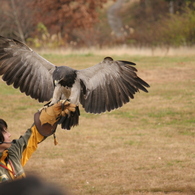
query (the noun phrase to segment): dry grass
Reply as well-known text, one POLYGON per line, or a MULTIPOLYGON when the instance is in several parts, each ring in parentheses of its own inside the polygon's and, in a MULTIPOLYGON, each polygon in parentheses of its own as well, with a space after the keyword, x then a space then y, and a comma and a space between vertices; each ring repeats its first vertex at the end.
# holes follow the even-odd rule
POLYGON ((116 55, 121 56, 125 55, 136 56, 136 55, 141 56, 159 56, 163 57, 168 56, 194 56, 195 52, 195 47, 180 47, 176 48, 166 47, 159 48, 159 47, 150 48, 138 47, 129 47, 125 45, 121 46, 119 46, 111 48, 109 46, 108 48, 106 47, 99 49, 95 48, 97 47, 75 49, 73 48, 68 48, 64 49, 64 48, 53 50, 48 49, 50 50, 43 49, 38 51, 43 54, 48 53, 58 54, 67 55, 77 54, 80 55, 89 54, 93 54, 105 56, 105 54, 108 55, 112 55, 110 56, 116 55))
MULTIPOLYGON (((64 131, 58 128, 57 135, 59 145, 53 146, 53 137, 50 137, 40 145, 38 150, 27 164, 25 169, 28 174, 36 174, 43 178, 47 181, 55 183, 64 189, 68 188, 74 195, 120 195, 134 194, 139 195, 144 194, 149 195, 158 194, 156 195, 169 194, 174 195, 195 194, 195 132, 194 128, 195 122, 195 113, 193 108, 195 103, 195 92, 194 88, 195 78, 195 58, 193 55, 171 56, 167 57, 159 56, 135 55, 129 56, 128 54, 114 53, 114 59, 120 59, 131 60, 137 63, 138 74, 151 85, 150 93, 146 94, 142 92, 136 95, 136 98, 122 108, 112 112, 99 115, 86 114, 81 109, 80 125, 70 131, 64 131)), ((26 130, 32 124, 33 118, 33 114, 41 105, 13 88, 6 86, 1 80, 0 85, 1 94, 0 98, 1 106, 0 114, 8 123, 14 139, 26 130)), ((93 52, 86 54, 45 54, 44 57, 56 64, 60 65, 65 64, 80 69, 96 63, 102 59, 103 54, 94 55, 93 52)))

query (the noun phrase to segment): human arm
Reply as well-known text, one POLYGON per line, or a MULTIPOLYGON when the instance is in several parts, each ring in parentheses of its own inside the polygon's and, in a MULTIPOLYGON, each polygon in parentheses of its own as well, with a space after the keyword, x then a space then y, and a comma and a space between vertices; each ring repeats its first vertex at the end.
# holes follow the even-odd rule
POLYGON ((34 123, 31 128, 26 131, 26 133, 13 143, 11 148, 12 148, 13 153, 17 153, 17 155, 13 154, 21 159, 22 166, 24 166, 33 153, 37 148, 39 143, 41 142, 47 137, 51 135, 55 132, 57 125, 57 123, 61 116, 69 115, 70 113, 75 111, 75 105, 71 104, 67 101, 65 102, 61 102, 61 101, 49 107, 42 109, 42 110, 35 113, 34 122, 34 123))

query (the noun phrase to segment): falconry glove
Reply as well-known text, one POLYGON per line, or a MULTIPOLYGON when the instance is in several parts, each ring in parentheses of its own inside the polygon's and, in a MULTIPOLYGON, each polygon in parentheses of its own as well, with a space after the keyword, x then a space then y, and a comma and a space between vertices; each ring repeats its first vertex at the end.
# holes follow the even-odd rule
POLYGON ((60 101, 60 102, 57 103, 52 106, 48 107, 47 108, 42 110, 40 116, 41 125, 48 123, 52 125, 53 125, 59 120, 61 116, 65 116, 70 114, 70 112, 74 112, 75 110, 75 105, 71 104, 70 103, 69 101, 65 101, 65 103, 64 103, 60 101))
POLYGON ((46 108, 44 108, 40 111, 36 113, 35 114, 34 119, 35 125, 40 134, 44 136, 48 136, 54 133, 57 127, 57 123, 62 116, 70 115, 71 112, 75 112, 75 109, 76 105, 72 104, 68 101, 59 101, 59 102, 53 105, 46 108))

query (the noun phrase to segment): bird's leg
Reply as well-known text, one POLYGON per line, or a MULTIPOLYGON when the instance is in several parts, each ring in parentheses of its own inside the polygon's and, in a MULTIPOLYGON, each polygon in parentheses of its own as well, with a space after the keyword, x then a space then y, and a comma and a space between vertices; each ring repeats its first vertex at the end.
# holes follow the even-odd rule
POLYGON ((59 84, 57 85, 56 86, 54 90, 53 97, 49 105, 56 103, 60 101, 60 102, 65 103, 67 101, 71 101, 67 98, 70 97, 71 89, 67 87, 64 87, 59 84))
POLYGON ((51 104, 51 101, 50 101, 44 105, 44 106, 37 111, 41 112, 44 108, 45 109, 50 106, 54 104, 51 104))
POLYGON ((39 109, 37 110, 40 112, 48 107, 49 106, 45 106, 45 105, 39 109))
POLYGON ((49 107, 50 106, 56 103, 60 100, 62 92, 62 88, 61 90, 62 86, 59 84, 57 84, 54 89, 53 96, 51 102, 49 103, 49 107))
POLYGON ((68 100, 58 100, 63 104, 68 100))
POLYGON ((68 116, 68 118, 69 118, 71 114, 72 113, 68 111, 67 113, 67 106, 71 105, 70 104, 70 100, 68 99, 65 99, 58 101, 61 102, 62 116, 68 116))
POLYGON ((50 101, 44 105, 44 107, 48 107, 50 105, 51 101, 50 101))

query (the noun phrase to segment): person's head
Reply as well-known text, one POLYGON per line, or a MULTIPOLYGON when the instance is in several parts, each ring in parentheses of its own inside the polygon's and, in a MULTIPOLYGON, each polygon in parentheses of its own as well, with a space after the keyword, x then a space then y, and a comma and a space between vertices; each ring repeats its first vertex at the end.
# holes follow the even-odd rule
POLYGON ((7 127, 8 127, 6 122, 2 119, 0 119, 0 145, 3 141, 4 143, 5 138, 4 137, 4 133, 6 133, 7 127))
POLYGON ((7 130, 8 126, 6 122, 2 119, 0 119, 0 151, 1 151, 10 147, 11 145, 11 141, 10 139, 11 135, 7 130))

